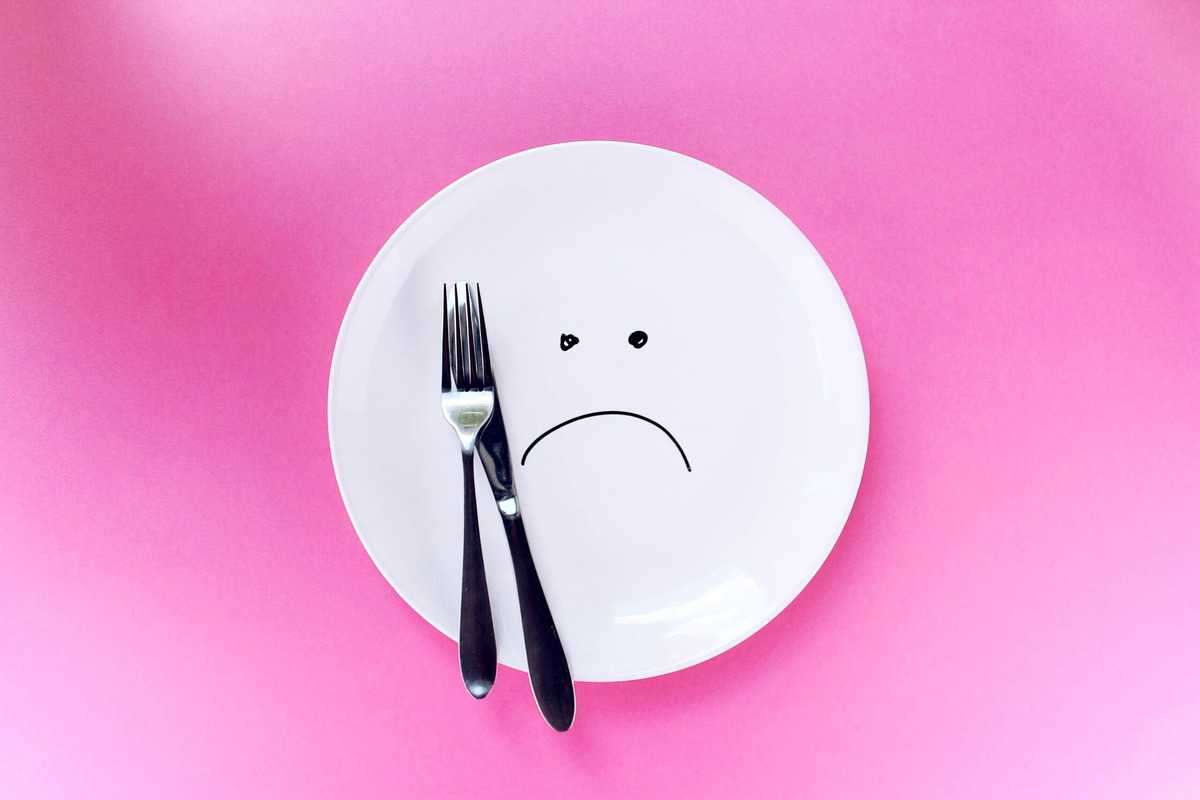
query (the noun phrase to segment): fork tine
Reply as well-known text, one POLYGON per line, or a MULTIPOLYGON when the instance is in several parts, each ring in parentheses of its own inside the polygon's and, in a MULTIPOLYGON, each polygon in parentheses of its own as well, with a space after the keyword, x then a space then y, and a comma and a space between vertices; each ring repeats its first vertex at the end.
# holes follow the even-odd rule
POLYGON ((458 391, 462 388, 461 356, 459 350, 457 331, 457 322, 455 298, 453 294, 453 284, 448 287, 445 311, 445 323, 448 330, 448 351, 450 371, 450 380, 451 390, 458 391))
POLYGON ((477 312, 479 351, 480 357, 478 362, 482 384, 487 389, 493 385, 492 372, 490 364, 490 350, 488 344, 484 312, 479 284, 477 282, 474 286, 475 304, 477 312))
POLYGON ((469 378, 469 366, 466 360, 467 355, 464 350, 464 342, 463 329, 465 325, 465 311, 458 283, 453 283, 453 291, 454 313, 452 323, 452 335, 454 352, 456 360, 456 391, 464 391, 470 389, 469 378))
POLYGON ((460 373, 463 379, 459 390, 470 390, 476 388, 477 376, 472 350, 472 339, 468 284, 464 283, 456 283, 455 287, 457 304, 458 326, 458 350, 461 360, 461 366, 460 373))
POLYGON ((462 376, 461 353, 459 344, 457 306, 457 287, 452 282, 449 286, 449 294, 447 308, 447 317, 450 334, 450 344, 454 390, 459 392, 462 388, 462 376))
POLYGON ((487 353, 482 340, 482 319, 480 301, 477 284, 467 284, 469 312, 472 336, 470 342, 472 351, 475 374, 475 387, 481 389, 488 388, 487 353))
POLYGON ((453 387, 449 335, 449 316, 450 308, 446 284, 443 284, 442 317, 442 369, 441 388, 443 392, 451 391, 453 387))

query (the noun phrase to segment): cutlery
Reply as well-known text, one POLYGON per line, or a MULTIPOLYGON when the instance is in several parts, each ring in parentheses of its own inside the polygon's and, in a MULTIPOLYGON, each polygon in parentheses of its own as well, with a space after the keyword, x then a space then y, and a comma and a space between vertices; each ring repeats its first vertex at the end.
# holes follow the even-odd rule
POLYGON ((575 696, 570 671, 555 624, 535 567, 526 534, 515 487, 511 458, 499 398, 491 368, 486 326, 481 299, 476 284, 474 297, 477 305, 483 362, 487 371, 487 384, 493 391, 493 405, 491 419, 479 435, 478 450, 502 520, 513 563, 531 686, 541 714, 549 725, 557 731, 570 729, 575 713, 575 696))
POLYGON ((442 372, 441 399, 443 413, 458 437, 461 447, 464 487, 464 530, 463 563, 460 609, 459 654, 462 678, 470 695, 483 699, 494 685, 497 667, 497 653, 478 524, 474 476, 474 459, 477 437, 492 416, 495 408, 495 395, 484 341, 478 291, 465 283, 457 283, 451 287, 443 286, 442 372))

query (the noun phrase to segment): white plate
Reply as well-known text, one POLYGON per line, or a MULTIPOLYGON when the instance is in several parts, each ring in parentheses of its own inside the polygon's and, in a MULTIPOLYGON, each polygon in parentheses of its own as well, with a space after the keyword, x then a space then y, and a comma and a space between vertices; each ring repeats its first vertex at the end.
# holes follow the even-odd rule
MULTIPOLYGON (((811 244, 781 212, 738 180, 700 161, 658 148, 615 142, 579 142, 534 149, 492 163, 451 184, 420 208, 391 237, 369 268, 350 303, 337 342, 330 379, 329 424, 334 467, 345 504, 366 550, 398 593, 423 617, 451 638, 456 637, 461 563, 461 472, 457 444, 439 408, 441 283, 458 279, 480 282, 498 384, 515 461, 541 433, 565 420, 597 410, 623 410, 649 417, 671 432, 679 447, 658 427, 628 415, 593 416, 564 427, 538 442, 515 474, 532 550, 576 680, 617 681, 668 673, 713 657, 748 637, 792 601, 824 561, 846 521, 864 465, 869 413, 865 367, 856 328, 836 282, 811 244), (627 341, 634 330, 648 335, 641 349, 627 341), (564 333, 580 340, 566 351, 559 346, 564 333)), ((482 469, 477 467, 481 531, 501 663, 526 668, 514 582, 503 532, 482 469)))

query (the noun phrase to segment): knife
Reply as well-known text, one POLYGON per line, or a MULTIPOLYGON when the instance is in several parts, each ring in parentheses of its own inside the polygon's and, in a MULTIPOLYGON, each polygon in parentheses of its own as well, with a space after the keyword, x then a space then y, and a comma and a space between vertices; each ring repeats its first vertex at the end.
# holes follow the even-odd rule
POLYGON ((503 524, 513 563, 531 686, 539 709, 546 722, 557 731, 566 731, 572 724, 575 711, 574 689, 569 668, 555 624, 535 567, 527 539, 516 492, 511 459, 501 407, 499 393, 497 389, 492 417, 479 434, 477 450, 492 490, 503 524))

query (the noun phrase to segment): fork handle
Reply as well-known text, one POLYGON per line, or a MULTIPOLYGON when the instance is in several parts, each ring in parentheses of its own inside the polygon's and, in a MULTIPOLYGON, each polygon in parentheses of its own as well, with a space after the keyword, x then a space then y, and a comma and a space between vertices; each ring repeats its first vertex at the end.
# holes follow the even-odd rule
POLYGON ((575 711, 575 699, 571 674, 553 618, 534 565, 522 519, 519 513, 513 516, 502 516, 513 563, 531 685, 539 708, 546 721, 556 730, 565 731, 571 726, 575 711))
POLYGON ((470 694, 479 699, 487 695, 494 684, 497 670, 497 652, 478 523, 474 475, 474 452, 464 452, 462 456, 464 484, 464 547, 460 610, 459 655, 462 678, 470 694))

